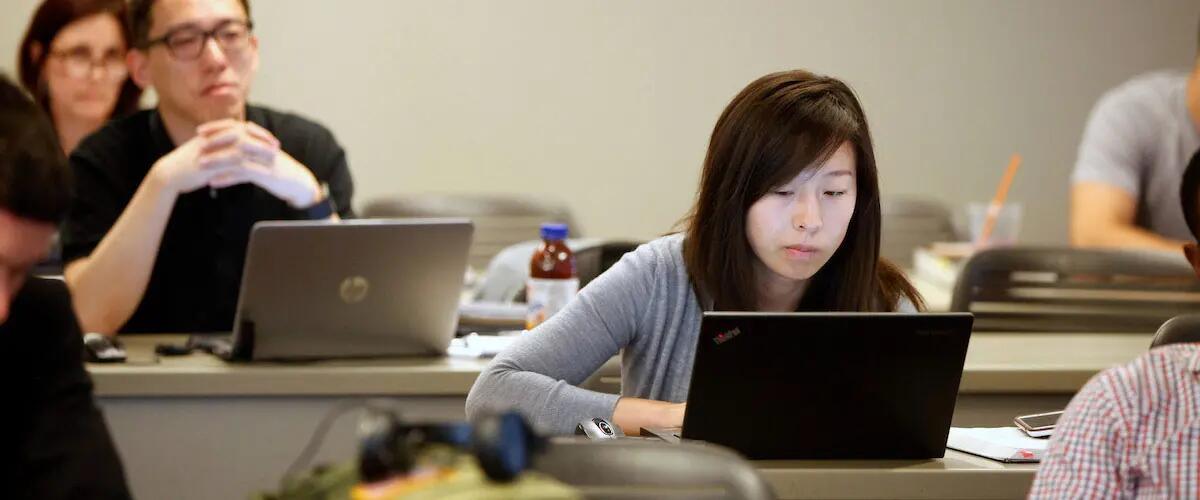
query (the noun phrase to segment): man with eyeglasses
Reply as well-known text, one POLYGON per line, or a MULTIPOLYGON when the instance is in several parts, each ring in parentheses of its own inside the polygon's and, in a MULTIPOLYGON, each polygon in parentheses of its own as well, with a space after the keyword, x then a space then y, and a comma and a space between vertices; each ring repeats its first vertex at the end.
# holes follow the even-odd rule
POLYGON ((132 0, 129 9, 134 42, 126 61, 137 84, 156 90, 158 106, 111 123, 84 141, 70 158, 77 178, 77 191, 62 234, 66 280, 74 295, 75 307, 85 331, 135 333, 230 331, 251 226, 260 220, 326 219, 351 216, 352 183, 344 152, 327 129, 301 117, 247 104, 247 95, 258 64, 258 41, 253 34, 248 0, 132 0))

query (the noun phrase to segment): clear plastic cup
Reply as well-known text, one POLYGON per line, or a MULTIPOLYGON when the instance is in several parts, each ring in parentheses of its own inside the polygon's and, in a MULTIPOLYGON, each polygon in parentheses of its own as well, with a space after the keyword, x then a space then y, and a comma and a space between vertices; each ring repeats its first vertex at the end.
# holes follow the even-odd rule
POLYGON ((1022 206, 1018 203, 1004 203, 996 215, 990 236, 986 242, 980 241, 988 217, 991 204, 990 202, 972 202, 967 205, 967 220, 968 230, 972 243, 981 247, 1015 245, 1018 241, 1022 215, 1022 206))

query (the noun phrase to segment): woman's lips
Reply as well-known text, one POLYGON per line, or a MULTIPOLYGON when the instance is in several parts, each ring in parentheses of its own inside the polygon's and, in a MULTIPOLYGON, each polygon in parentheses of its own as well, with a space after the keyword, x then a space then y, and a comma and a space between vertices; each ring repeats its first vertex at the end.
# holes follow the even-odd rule
POLYGON ((818 248, 816 247, 805 245, 790 245, 785 247, 785 251, 789 258, 803 259, 807 259, 812 257, 818 252, 818 248))

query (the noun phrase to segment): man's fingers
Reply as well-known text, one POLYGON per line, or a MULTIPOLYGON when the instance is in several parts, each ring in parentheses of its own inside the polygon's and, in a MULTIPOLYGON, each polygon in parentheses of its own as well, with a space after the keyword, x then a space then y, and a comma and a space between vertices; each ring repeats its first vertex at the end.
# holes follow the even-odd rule
POLYGON ((278 150, 270 146, 259 141, 243 141, 238 143, 237 148, 245 157, 250 162, 267 167, 273 167, 278 150))
POLYGON ((228 175, 216 177, 209 181, 208 186, 215 189, 220 189, 251 182, 247 177, 237 174, 228 175))
POLYGON ((203 154, 214 151, 236 144, 243 135, 243 133, 235 129, 227 129, 218 132, 208 137, 203 138, 200 147, 200 153, 203 154))
POLYGON ((197 127, 197 134, 202 137, 206 137, 228 129, 241 127, 244 122, 232 119, 222 119, 220 120, 212 121, 202 124, 197 127))
POLYGON ((252 122, 246 122, 245 127, 248 134, 256 138, 261 140, 275 148, 280 147, 280 142, 275 136, 265 129, 257 124, 252 122))
POLYGON ((249 174, 244 167, 238 165, 234 166, 225 166, 214 168, 205 172, 208 177, 207 183, 209 187, 217 188, 221 188, 250 182, 249 174))
POLYGON ((211 170, 226 167, 240 167, 244 161, 244 155, 236 148, 230 147, 221 150, 201 155, 198 159, 198 164, 201 169, 211 170))

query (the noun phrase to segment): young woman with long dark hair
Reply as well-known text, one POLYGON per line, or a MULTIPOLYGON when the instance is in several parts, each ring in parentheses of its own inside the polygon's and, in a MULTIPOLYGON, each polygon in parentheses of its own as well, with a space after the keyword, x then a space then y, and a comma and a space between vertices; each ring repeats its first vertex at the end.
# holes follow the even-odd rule
POLYGON ((854 93, 841 81, 801 70, 770 74, 751 83, 725 108, 712 134, 696 202, 683 233, 667 236, 642 245, 588 285, 568 306, 499 355, 478 378, 467 399, 467 415, 516 408, 544 432, 569 434, 580 420, 605 416, 624 429, 681 426, 702 312, 706 310, 741 311, 916 311, 922 300, 898 270, 879 258, 881 213, 875 157, 866 118, 854 93), (622 352, 622 395, 591 392, 577 386, 617 352, 622 352))

